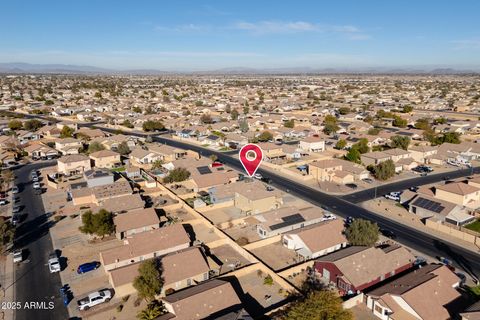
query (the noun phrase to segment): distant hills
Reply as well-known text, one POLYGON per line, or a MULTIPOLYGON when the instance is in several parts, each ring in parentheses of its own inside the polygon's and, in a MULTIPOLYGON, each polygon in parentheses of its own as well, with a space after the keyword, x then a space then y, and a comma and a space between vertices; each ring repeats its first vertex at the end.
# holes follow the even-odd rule
POLYGON ((263 68, 265 69, 254 68, 236 67, 205 71, 165 71, 153 69, 143 69, 121 70, 102 68, 92 66, 57 64, 34 64, 17 62, 15 63, 0 63, 0 73, 7 74, 81 74, 90 75, 99 74, 106 75, 110 74, 125 75, 162 75, 185 74, 244 74, 248 75, 263 74, 363 74, 423 74, 442 75, 465 74, 480 73, 480 68, 463 69, 445 68, 419 67, 391 68, 387 67, 367 68, 313 68, 307 67, 285 68, 263 68))

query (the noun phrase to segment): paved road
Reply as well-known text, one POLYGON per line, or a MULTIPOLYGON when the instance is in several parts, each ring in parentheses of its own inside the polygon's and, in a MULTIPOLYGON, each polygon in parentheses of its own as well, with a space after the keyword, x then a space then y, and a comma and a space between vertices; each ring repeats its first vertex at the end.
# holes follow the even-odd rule
POLYGON ((476 173, 480 173, 480 167, 474 167, 470 168, 447 172, 434 174, 430 174, 424 177, 418 176, 418 177, 395 182, 378 186, 377 188, 374 187, 342 196, 342 199, 354 203, 358 203, 380 197, 391 192, 404 190, 414 186, 418 186, 435 183, 440 181, 468 176, 476 173))
POLYGON ((49 306, 49 302, 53 302, 53 309, 42 310, 22 309, 16 311, 15 315, 15 319, 20 320, 27 319, 44 320, 57 319, 61 320, 68 319, 68 313, 59 294, 59 290, 61 286, 60 274, 50 274, 47 266, 48 254, 53 250, 51 238, 49 232, 51 225, 45 215, 41 197, 33 193, 33 189, 30 177, 30 171, 52 165, 56 162, 51 162, 36 163, 24 166, 14 171, 17 176, 16 183, 19 187, 20 191, 20 203, 23 207, 23 215, 28 214, 25 219, 18 227, 15 237, 14 246, 17 248, 26 248, 28 252, 27 262, 16 267, 15 278, 15 301, 20 301, 23 305, 27 302, 43 302, 47 309, 49 306))

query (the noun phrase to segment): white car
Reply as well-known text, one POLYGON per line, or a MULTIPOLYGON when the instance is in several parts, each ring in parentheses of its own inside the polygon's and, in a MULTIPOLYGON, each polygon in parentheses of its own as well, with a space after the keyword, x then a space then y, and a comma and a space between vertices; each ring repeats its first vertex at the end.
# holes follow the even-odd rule
POLYGON ((78 300, 78 302, 77 302, 79 310, 87 310, 96 305, 110 301, 112 297, 111 291, 107 289, 99 291, 98 291, 91 293, 86 297, 82 299, 78 300))
POLYGON ((19 249, 21 250, 15 250, 13 253, 13 262, 15 263, 19 263, 23 261, 23 250, 19 249))
POLYGON ((38 182, 39 180, 38 176, 34 176, 32 179, 33 182, 38 182))
POLYGON ((16 194, 20 191, 19 190, 17 186, 13 186, 11 190, 12 192, 12 194, 16 194))
POLYGON ((33 182, 33 188, 36 189, 40 189, 41 187, 40 183, 39 182, 35 182, 34 184, 33 182))
POLYGON ((7 204, 7 200, 3 198, 1 199, 0 200, 0 205, 6 205, 7 204))
POLYGON ((253 177, 260 180, 261 179, 264 177, 259 173, 255 173, 253 177))
POLYGON ((395 195, 388 194, 384 196, 386 197, 385 198, 396 201, 400 201, 400 197, 395 195))
POLYGON ((50 273, 54 273, 62 271, 61 270, 59 258, 58 258, 56 253, 49 254, 48 265, 50 273))
POLYGON ((325 213, 322 219, 324 221, 328 221, 337 219, 337 218, 334 214, 330 213, 325 213))

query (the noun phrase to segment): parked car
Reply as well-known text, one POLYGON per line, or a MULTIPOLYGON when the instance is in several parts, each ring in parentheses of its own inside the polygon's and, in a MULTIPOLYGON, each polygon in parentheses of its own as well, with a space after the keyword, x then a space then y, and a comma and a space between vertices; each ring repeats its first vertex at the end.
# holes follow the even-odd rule
POLYGON ((414 262, 415 267, 416 266, 423 265, 427 264, 427 262, 426 258, 425 258, 421 256, 417 256, 414 258, 416 258, 414 262))
POLYGON ((7 204, 7 200, 5 198, 1 198, 3 199, 0 199, 0 205, 6 205, 7 204))
POLYGON ((272 179, 271 178, 263 177, 262 176, 261 181, 262 181, 266 183, 271 183, 272 181, 272 179))
POLYGON ((13 215, 17 214, 21 211, 21 207, 19 206, 14 206, 12 209, 12 213, 13 215))
POLYGON ((35 182, 39 182, 39 180, 38 176, 36 176, 32 178, 32 181, 35 182))
POLYGON ((323 216, 322 220, 325 221, 335 220, 337 218, 334 214, 330 213, 325 213, 323 216))
POLYGON ((351 189, 357 189, 358 186, 357 185, 352 183, 349 183, 344 185, 351 189))
POLYGON ((369 184, 373 183, 373 179, 368 178, 365 178, 361 180, 364 181, 364 182, 369 184))
POLYGON ((95 270, 101 266, 100 262, 88 262, 90 263, 85 263, 80 265, 77 269, 77 273, 80 274, 95 270))
POLYGON ((409 190, 413 192, 417 192, 419 188, 420 187, 415 186, 414 187, 410 187, 409 190))
POLYGON ((81 299, 77 302, 79 310, 84 311, 82 310, 87 310, 96 305, 110 301, 112 297, 111 291, 107 289, 99 291, 98 291, 91 293, 86 297, 82 299, 81 299))
POLYGON ((20 221, 20 216, 18 214, 14 214, 11 219, 13 227, 14 226, 16 226, 20 221))
POLYGON ((11 190, 12 192, 12 194, 16 194, 19 193, 19 188, 17 186, 13 186, 11 190))
POLYGON ((56 253, 54 252, 50 254, 48 260, 48 265, 50 273, 54 273, 62 271, 61 270, 60 262, 58 257, 56 253))
POLYGON ((33 182, 33 188, 36 189, 40 189, 41 187, 40 183, 39 182, 35 182, 34 184, 33 182))
POLYGON ((18 249, 13 252, 13 262, 15 263, 19 263, 23 261, 23 251, 22 249, 18 249))
POLYGON ((353 217, 349 216, 345 219, 346 226, 347 225, 351 225, 355 219, 353 217))
POLYGON ((384 196, 385 198, 396 201, 400 201, 400 197, 395 195, 388 194, 384 196))

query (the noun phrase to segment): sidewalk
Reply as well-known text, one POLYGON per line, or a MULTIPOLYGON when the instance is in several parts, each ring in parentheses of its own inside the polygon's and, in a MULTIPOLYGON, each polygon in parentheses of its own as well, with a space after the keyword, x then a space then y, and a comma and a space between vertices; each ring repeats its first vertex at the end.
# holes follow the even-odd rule
MULTIPOLYGON (((13 258, 11 254, 1 257, 0 266, 0 283, 1 287, 0 300, 2 307, 4 302, 7 303, 15 301, 14 287, 15 273, 15 266, 13 262, 13 258)), ((6 307, 9 305, 7 305, 1 309, 0 314, 0 319, 14 319, 14 309, 6 307)))

